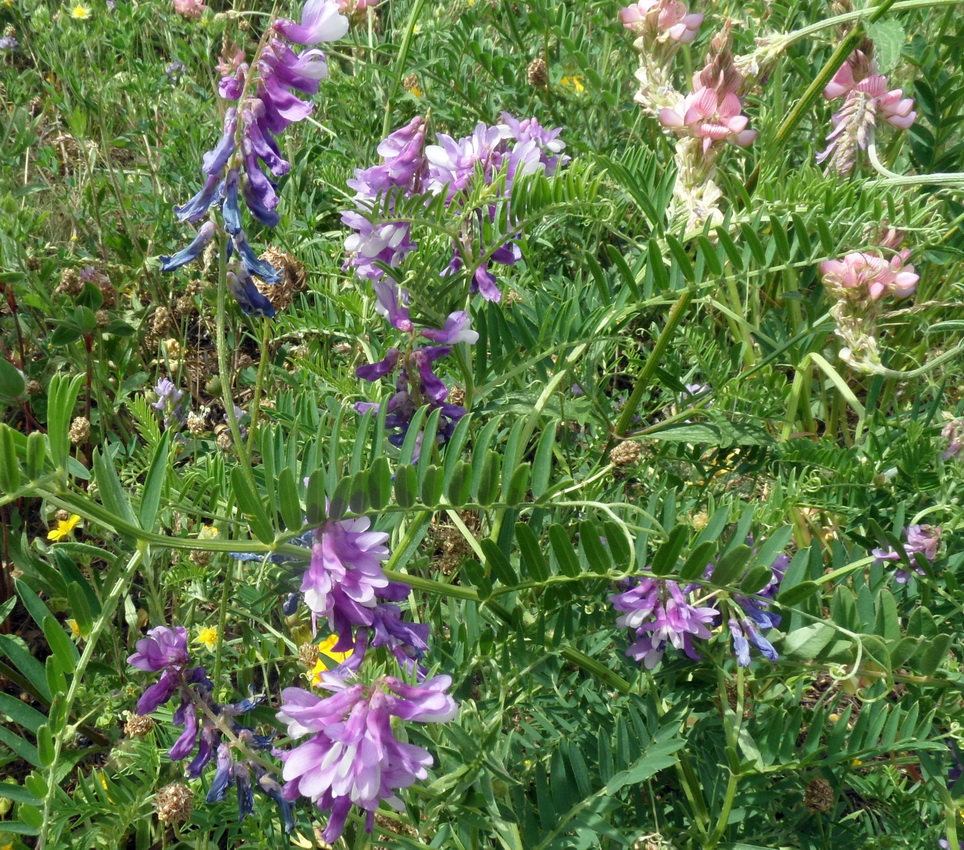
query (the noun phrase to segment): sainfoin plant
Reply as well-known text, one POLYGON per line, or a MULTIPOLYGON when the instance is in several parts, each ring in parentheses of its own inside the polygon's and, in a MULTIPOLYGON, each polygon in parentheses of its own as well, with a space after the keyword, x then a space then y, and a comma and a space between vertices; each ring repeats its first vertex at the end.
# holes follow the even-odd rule
POLYGON ((959 306, 962 267, 960 106, 964 93, 951 0, 828 6, 667 0, 586 3, 317 0, 276 6, 112 2, 54 9, 31 3, 0 6, 4 160, 11 178, 0 185, 0 848, 227 847, 758 850, 964 846, 960 700, 964 411, 959 306))

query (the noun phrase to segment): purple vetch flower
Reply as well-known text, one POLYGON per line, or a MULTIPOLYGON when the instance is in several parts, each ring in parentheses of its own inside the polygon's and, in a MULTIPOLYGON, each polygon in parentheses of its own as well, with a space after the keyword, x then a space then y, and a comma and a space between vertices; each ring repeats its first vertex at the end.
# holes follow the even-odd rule
POLYGON ((481 209, 465 209, 469 187, 478 177, 491 186, 504 174, 504 182, 493 195, 505 203, 510 195, 515 178, 541 171, 552 177, 567 161, 559 129, 545 129, 533 118, 519 120, 503 112, 502 123, 492 126, 479 123, 472 134, 459 140, 439 133, 435 145, 425 145, 425 121, 419 116, 390 135, 377 147, 383 163, 366 169, 358 169, 347 185, 356 190, 354 210, 344 212, 342 221, 355 232, 346 241, 348 263, 359 277, 375 281, 386 275, 383 266, 397 268, 418 245, 411 238, 411 222, 389 220, 399 200, 423 196, 428 203, 432 196, 445 195, 446 206, 462 211, 464 232, 453 244, 454 259, 441 274, 454 274, 470 261, 474 267, 469 291, 481 293, 486 300, 498 300, 501 296, 489 263, 510 265, 521 259, 521 252, 511 239, 505 244, 484 245, 481 241, 484 220, 495 221, 497 207, 492 203, 481 209))
POLYGON ((337 40, 347 33, 349 24, 348 19, 340 14, 335 0, 308 0, 302 11, 301 24, 295 24, 292 20, 282 19, 274 23, 275 30, 291 41, 303 45, 312 46, 322 42, 337 40))
MULTIPOLYGON (((942 530, 939 526, 923 525, 914 525, 904 528, 905 541, 903 547, 915 572, 920 575, 925 575, 924 571, 917 563, 915 556, 920 553, 928 562, 934 562, 937 558, 937 553, 942 535, 942 530)), ((873 549, 871 553, 875 559, 875 564, 879 565, 889 561, 901 561, 901 554, 889 547, 887 549, 879 548, 873 549)), ((903 568, 898 568, 894 574, 894 579, 901 584, 906 583, 912 574, 903 568)))
POLYGON ((153 390, 158 398, 151 406, 160 413, 164 414, 164 426, 169 429, 174 423, 185 424, 190 399, 185 399, 184 392, 180 390, 167 378, 161 378, 153 390), (184 398, 184 405, 180 404, 184 398))
POLYGON ((715 607, 699 607, 688 599, 682 588, 674 581, 660 579, 644 574, 637 578, 638 584, 623 592, 609 597, 615 609, 622 612, 617 619, 617 627, 635 629, 636 640, 625 653, 651 670, 661 659, 668 645, 682 650, 693 660, 700 658, 693 647, 692 638, 708 639, 712 635, 707 626, 720 615, 715 607))
POLYGON ((469 328, 470 316, 466 311, 458 311, 452 313, 448 316, 442 329, 423 329, 420 335, 434 342, 452 345, 464 342, 470 344, 477 342, 479 334, 469 328))
POLYGON ((160 271, 169 272, 177 269, 198 258, 203 250, 215 234, 216 229, 214 223, 209 221, 204 223, 199 229, 196 236, 189 245, 170 256, 160 256, 160 271))
POLYGON ((383 800, 399 811, 403 806, 395 792, 427 777, 427 769, 434 761, 425 749, 396 740, 391 718, 413 722, 447 722, 456 716, 458 705, 445 692, 451 685, 451 677, 439 676, 414 686, 386 675, 369 686, 351 684, 329 672, 320 685, 334 694, 324 699, 299 689, 285 689, 278 720, 288 725, 288 734, 294 738, 312 734, 312 738, 283 755, 284 799, 292 801, 305 796, 320 809, 332 813, 322 838, 331 844, 341 835, 352 804, 367 812, 366 829, 371 832, 376 811, 383 800))
MULTIPOLYGON (((377 603, 377 591, 388 586, 389 581, 382 571, 381 562, 388 558, 387 533, 369 531, 371 521, 364 517, 345 520, 328 520, 315 530, 310 564, 300 587, 306 602, 313 615, 327 618, 330 629, 350 643, 354 626, 371 626, 373 619, 372 610, 377 603)), ((336 646, 336 651, 346 651, 346 647, 336 646)))
MULTIPOLYGON (((253 252, 243 229, 239 196, 253 219, 264 226, 273 227, 279 223, 277 187, 273 179, 287 174, 291 164, 284 159, 276 138, 288 125, 308 117, 313 105, 296 94, 315 95, 328 70, 325 53, 313 48, 297 54, 282 39, 310 46, 342 36, 347 32, 348 20, 339 14, 334 0, 308 0, 303 10, 301 24, 278 19, 250 63, 246 62, 244 52, 236 48, 227 49, 217 68, 223 73, 218 92, 230 104, 225 111, 221 136, 215 147, 204 154, 201 169, 205 179, 202 189, 185 205, 174 208, 180 221, 200 221, 212 206, 221 206, 225 230, 230 238, 229 250, 240 257, 246 274, 233 271, 228 283, 243 311, 273 316, 274 310, 267 299, 257 291, 253 276, 269 284, 280 280, 280 272, 253 252)), ((171 257, 162 258, 162 270, 171 271, 196 258, 204 244, 197 241, 171 257)), ((213 222, 207 222, 206 240, 213 236, 213 222)))
POLYGON ((955 457, 964 449, 964 419, 953 419, 948 421, 942 430, 941 435, 949 442, 946 449, 941 455, 941 459, 946 460, 955 457))
MULTIPOLYGON (((390 349, 381 361, 357 367, 356 374, 364 380, 375 381, 397 370, 396 392, 387 402, 386 427, 393 432, 388 440, 399 447, 403 443, 413 416, 423 403, 442 412, 436 438, 442 443, 450 438, 456 424, 467 412, 463 407, 448 403, 449 389, 434 371, 434 363, 451 352, 450 346, 426 346, 411 349, 404 353, 396 348, 390 349)), ((444 337, 448 335, 469 343, 474 333, 467 328, 467 319, 455 318, 453 313, 446 325, 447 330, 421 332, 425 336, 431 333, 444 337)), ((376 411, 380 408, 366 402, 356 404, 357 412, 376 411)))
POLYGON ((147 636, 136 643, 136 652, 127 659, 129 665, 148 672, 159 672, 169 667, 178 667, 188 664, 189 658, 186 627, 178 626, 173 628, 159 626, 150 630, 147 636))

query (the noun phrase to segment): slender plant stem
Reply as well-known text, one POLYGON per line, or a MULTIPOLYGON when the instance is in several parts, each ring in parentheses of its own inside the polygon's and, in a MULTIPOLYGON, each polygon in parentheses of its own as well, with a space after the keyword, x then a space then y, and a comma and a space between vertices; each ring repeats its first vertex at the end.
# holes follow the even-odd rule
MULTIPOLYGON (((68 734, 73 734, 74 725, 69 724, 70 714, 87 667, 95 656, 98 643, 105 630, 111 622, 120 599, 145 557, 149 557, 148 545, 139 541, 137 548, 130 558, 107 597, 103 601, 100 616, 93 625, 82 654, 71 674, 69 686, 57 714, 62 724, 55 732, 52 728, 53 758, 47 769, 47 790, 43 803, 43 824, 38 844, 41 849, 52 845, 47 844, 55 796, 58 786, 58 767, 60 755, 68 734)), ((47 662, 56 664, 56 658, 47 662)))
POLYGON ((667 348, 672 337, 682 320, 695 293, 693 287, 683 291, 670 313, 665 327, 658 337, 653 349, 636 379, 636 383, 631 394, 624 407, 606 447, 605 454, 610 451, 618 439, 628 432, 644 393, 648 389, 650 380, 658 367, 661 358, 667 348))

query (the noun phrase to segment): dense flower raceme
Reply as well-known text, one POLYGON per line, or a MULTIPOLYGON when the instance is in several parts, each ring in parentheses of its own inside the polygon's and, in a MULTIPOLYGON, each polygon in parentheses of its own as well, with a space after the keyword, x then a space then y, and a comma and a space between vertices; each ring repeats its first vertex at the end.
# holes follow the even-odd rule
POLYGON ((916 119, 913 99, 904 97, 901 89, 888 90, 887 77, 876 72, 876 65, 864 50, 856 50, 844 63, 824 90, 824 97, 829 100, 844 98, 844 104, 832 116, 833 129, 827 137, 828 147, 816 157, 818 162, 829 161, 829 166, 839 174, 849 174, 854 168, 858 149, 865 150, 880 119, 899 129, 908 129, 916 119))
MULTIPOLYGON (((924 570, 917 564, 916 555, 920 554, 929 562, 933 563, 936 559, 942 535, 942 529, 936 526, 926 525, 912 525, 904 528, 904 541, 903 548, 915 572, 920 575, 925 575, 924 570)), ((878 548, 871 550, 877 564, 901 560, 901 555, 889 546, 887 549, 878 548)), ((906 583, 912 574, 903 568, 899 568, 894 574, 894 579, 900 584, 906 583)))
MULTIPOLYGON (((501 123, 491 126, 479 123, 472 135, 459 140, 439 133, 437 145, 425 145, 425 122, 419 116, 389 136, 377 148, 384 162, 367 169, 358 169, 348 186, 355 190, 355 210, 344 212, 342 221, 356 232, 346 240, 349 262, 359 277, 375 282, 387 277, 381 265, 396 268, 417 245, 412 239, 410 224, 403 220, 372 224, 371 218, 387 210, 389 219, 397 201, 424 195, 427 199, 444 193, 447 208, 461 214, 464 232, 453 246, 453 258, 445 272, 451 274, 466 266, 474 267, 471 290, 480 292, 486 300, 498 300, 502 297, 489 266, 490 261, 509 266, 522 258, 515 242, 492 246, 482 245, 478 225, 486 215, 491 221, 497 212, 494 204, 482 209, 464 209, 468 191, 478 172, 489 186, 505 171, 505 183, 498 196, 504 201, 510 194, 515 178, 541 171, 551 177, 567 160, 559 130, 543 129, 534 118, 518 120, 503 112, 501 123)), ((395 299, 404 306, 408 295, 400 290, 395 299)))
POLYGON ((219 705, 212 698, 212 685, 203 666, 191 667, 186 628, 157 626, 136 644, 136 651, 127 660, 131 666, 150 673, 161 673, 160 679, 146 689, 136 704, 137 715, 150 715, 177 694, 181 702, 173 716, 174 725, 183 727, 183 731, 169 751, 169 757, 176 762, 196 753, 186 769, 189 776, 197 777, 217 753, 217 769, 208 800, 220 800, 229 784, 237 785, 240 818, 251 812, 253 787, 279 803, 287 831, 293 828, 292 805, 281 797, 280 786, 257 764, 244 759, 235 762, 230 748, 222 739, 222 728, 230 729, 235 738, 252 750, 269 750, 271 740, 237 724, 234 718, 251 710, 263 701, 263 697, 253 696, 233 704, 219 705))
POLYGON ((367 812, 366 827, 370 832, 381 800, 401 811, 403 805, 395 793, 426 777, 433 758, 425 749, 396 739, 391 720, 422 723, 445 722, 455 718, 458 704, 444 692, 452 685, 449 676, 439 676, 413 686, 387 675, 367 686, 328 672, 320 685, 334 695, 324 698, 294 687, 283 691, 284 702, 278 716, 292 738, 313 736, 283 756, 284 799, 292 801, 304 796, 332 815, 321 838, 331 844, 341 835, 352 804, 367 812))
MULTIPOLYGON (((437 145, 425 145, 425 121, 418 116, 384 140, 377 148, 383 162, 370 168, 357 170, 349 185, 355 192, 355 210, 344 212, 343 221, 356 232, 345 241, 356 275, 371 282, 377 310, 395 329, 411 336, 403 345, 390 348, 381 361, 358 368, 359 377, 373 382, 394 373, 396 391, 386 403, 386 422, 393 444, 402 445, 414 412, 423 404, 442 411, 436 438, 445 441, 466 409, 449 401, 449 389, 435 372, 434 363, 451 352, 451 345, 476 342, 478 334, 469 328, 469 314, 463 310, 450 313, 442 328, 416 328, 410 312, 410 294, 384 270, 398 268, 416 247, 409 221, 371 221, 394 211, 400 199, 444 195, 446 206, 463 214, 464 237, 453 248, 453 257, 442 275, 451 275, 467 265, 475 265, 470 290, 479 292, 486 300, 499 300, 501 296, 489 262, 510 265, 522 258, 517 245, 512 241, 489 248, 474 242, 473 232, 485 217, 495 217, 495 207, 465 210, 467 192, 479 173, 489 186, 504 172, 506 182, 499 195, 505 200, 516 177, 541 171, 551 176, 567 161, 558 130, 545 130, 533 119, 518 120, 503 113, 503 122, 490 128, 480 123, 472 135, 458 141, 441 133, 437 145), (417 344, 420 337, 437 345, 417 344)), ((380 409, 378 404, 363 402, 355 406, 360 412, 380 409)))
POLYGON ((684 3, 673 0, 639 0, 620 10, 620 19, 625 27, 637 33, 646 41, 672 41, 687 45, 694 40, 703 21, 704 15, 697 13, 689 13, 684 3))
MULTIPOLYGON (((229 285, 243 311, 273 316, 275 307, 255 286, 254 277, 275 284, 281 275, 269 262, 258 259, 247 240, 242 222, 241 200, 255 221, 272 228, 279 222, 275 178, 286 175, 291 165, 281 154, 276 138, 290 124, 305 119, 313 107, 296 94, 314 95, 328 72, 326 56, 313 45, 341 38, 348 30, 348 19, 339 13, 336 0, 307 0, 300 23, 285 19, 276 20, 259 46, 251 63, 246 62, 244 53, 235 48, 223 56, 219 68, 223 75, 218 89, 222 98, 232 103, 225 112, 222 136, 214 148, 203 155, 202 171, 205 181, 199 192, 185 204, 174 209, 180 221, 197 222, 205 217, 212 205, 220 205, 233 259, 228 275, 229 285), (287 42, 312 48, 296 54, 287 42)), ((170 257, 161 257, 161 271, 172 271, 197 258, 216 232, 212 221, 203 223, 190 245, 170 257)))
POLYGON ((662 108, 659 117, 662 125, 682 135, 689 135, 700 140, 704 156, 715 142, 728 142, 741 146, 748 146, 756 137, 757 131, 747 129, 748 117, 742 114, 742 105, 738 95, 731 91, 724 92, 701 85, 674 108, 662 108))
POLYGON ((878 254, 867 252, 851 252, 840 259, 828 260, 821 263, 820 268, 823 283, 836 297, 863 302, 880 300, 884 295, 892 295, 899 298, 906 297, 914 293, 919 277, 914 270, 914 266, 906 263, 911 253, 905 249, 895 254, 888 260, 878 254))
POLYGON ((190 399, 185 399, 184 392, 176 387, 168 378, 161 378, 155 386, 154 391, 158 400, 151 405, 156 411, 164 416, 164 423, 166 428, 170 428, 176 423, 182 426, 187 418, 190 399))
POLYGON ((415 624, 404 621, 397 603, 402 601, 411 593, 408 585, 388 580, 380 564, 388 558, 387 534, 370 530, 370 522, 366 517, 345 520, 328 520, 313 532, 310 564, 304 575, 300 589, 313 616, 326 618, 331 631, 340 637, 331 649, 338 653, 353 652, 342 664, 349 669, 357 669, 364 658, 367 647, 386 647, 406 670, 413 670, 428 648, 428 624, 415 624))
POLYGON ((759 591, 752 595, 733 593, 725 600, 717 593, 707 593, 697 585, 683 586, 672 580, 658 578, 646 573, 629 580, 622 592, 609 596, 613 606, 619 613, 617 626, 634 630, 636 639, 627 650, 625 654, 652 670, 670 647, 681 650, 694 661, 700 658, 693 639, 708 640, 712 635, 711 628, 726 619, 737 661, 742 666, 749 666, 751 645, 769 660, 776 660, 778 654, 762 632, 780 625, 780 617, 769 608, 788 564, 787 556, 779 556, 771 566, 771 577, 759 591))

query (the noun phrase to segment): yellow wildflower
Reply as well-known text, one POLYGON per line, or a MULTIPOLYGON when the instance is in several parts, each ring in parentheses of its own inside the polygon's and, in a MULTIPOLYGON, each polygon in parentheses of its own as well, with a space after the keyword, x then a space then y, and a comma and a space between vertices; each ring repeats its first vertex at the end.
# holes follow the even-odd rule
POLYGON ((210 626, 201 628, 194 642, 205 646, 209 651, 213 651, 216 647, 218 639, 218 631, 217 627, 210 626))
POLYGON ((90 8, 81 3, 76 3, 71 9, 70 14, 73 19, 78 20, 87 20, 91 15, 90 8))
POLYGON ((329 668, 321 656, 324 656, 339 664, 346 660, 354 653, 351 649, 346 652, 341 652, 333 651, 333 648, 338 641, 338 636, 333 634, 319 644, 317 648, 319 654, 319 658, 309 675, 309 680, 312 685, 316 687, 320 686, 322 682, 324 674, 329 668))
POLYGON ((66 622, 71 631, 71 637, 74 639, 87 638, 89 633, 82 630, 76 619, 67 619, 66 622))
POLYGON ((570 86, 574 88, 577 93, 581 93, 585 91, 585 87, 582 76, 572 75, 574 76, 568 76, 561 78, 560 83, 565 86, 570 86))
POLYGON ((59 520, 56 527, 48 532, 47 539, 51 541, 59 541, 68 536, 80 521, 81 517, 77 515, 71 515, 67 520, 59 520))
POLYGON ((214 539, 218 537, 219 533, 219 529, 215 526, 202 525, 202 526, 198 533, 198 539, 203 540, 214 539))

